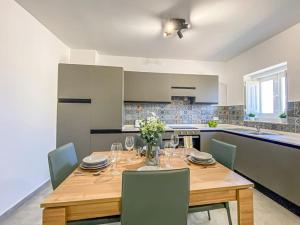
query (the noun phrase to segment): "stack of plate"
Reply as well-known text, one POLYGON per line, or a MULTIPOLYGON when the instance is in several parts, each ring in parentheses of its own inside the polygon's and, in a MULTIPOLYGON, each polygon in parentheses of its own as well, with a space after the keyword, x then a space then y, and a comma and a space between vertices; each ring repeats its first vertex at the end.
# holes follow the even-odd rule
POLYGON ((80 168, 86 170, 99 170, 106 167, 110 164, 108 157, 104 156, 91 155, 86 157, 85 157, 80 165, 80 168))
POLYGON ((216 161, 212 156, 211 154, 204 152, 194 152, 190 153, 187 157, 188 160, 196 164, 205 165, 211 165, 215 163, 216 161))

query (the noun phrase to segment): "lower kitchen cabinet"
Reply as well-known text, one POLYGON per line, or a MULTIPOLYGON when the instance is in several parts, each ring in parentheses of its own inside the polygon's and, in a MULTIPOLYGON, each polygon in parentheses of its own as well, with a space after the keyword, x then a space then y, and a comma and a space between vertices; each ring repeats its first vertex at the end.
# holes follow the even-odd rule
MULTIPOLYGON (((98 151, 106 151, 110 150, 112 142, 113 143, 118 142, 122 143, 124 150, 125 148, 125 142, 126 136, 135 136, 139 134, 138 132, 127 132, 129 133, 124 132, 122 133, 103 133, 91 134, 91 152, 98 151)), ((165 140, 170 140, 172 132, 167 132, 163 135, 162 139, 165 140)))
POLYGON ((235 166, 235 170, 246 176, 297 205, 300 206, 300 178, 299 174, 300 168, 300 150, 298 149, 264 141, 228 133, 222 132, 210 133, 212 132, 201 133, 201 141, 205 142, 200 144, 203 150, 207 151, 210 138, 214 138, 237 146, 237 152, 235 166))
POLYGON ((123 146, 123 148, 125 147, 124 145, 125 135, 122 133, 103 133, 99 134, 91 134, 91 152, 100 151, 106 151, 110 150, 112 143, 121 142, 123 146))

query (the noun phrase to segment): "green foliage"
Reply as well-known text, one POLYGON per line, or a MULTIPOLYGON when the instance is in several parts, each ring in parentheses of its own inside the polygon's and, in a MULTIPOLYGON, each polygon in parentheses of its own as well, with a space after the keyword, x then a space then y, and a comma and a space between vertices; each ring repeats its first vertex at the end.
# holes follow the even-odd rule
POLYGON ((287 118, 287 114, 285 112, 281 114, 280 113, 279 118, 283 119, 287 118))
POLYGON ((213 128, 217 127, 218 124, 217 121, 209 121, 208 124, 208 126, 213 128))
POLYGON ((162 133, 163 134, 165 131, 165 125, 159 118, 154 115, 150 117, 149 117, 146 119, 145 119, 140 122, 140 130, 141 138, 145 140, 146 143, 153 145, 157 145, 157 143, 162 133))
POLYGON ((248 117, 254 117, 257 116, 253 113, 250 113, 249 112, 248 117))

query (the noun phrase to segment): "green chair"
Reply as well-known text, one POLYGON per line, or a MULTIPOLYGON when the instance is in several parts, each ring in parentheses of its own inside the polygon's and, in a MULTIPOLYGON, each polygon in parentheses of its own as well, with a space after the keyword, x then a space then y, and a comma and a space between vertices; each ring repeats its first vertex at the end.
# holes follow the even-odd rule
POLYGON ((53 189, 56 189, 78 166, 78 162, 76 153, 75 148, 73 143, 69 143, 69 144, 64 145, 52 151, 48 154, 48 160, 50 173, 51 181, 53 189))
MULTIPOLYGON (((214 139, 212 139, 210 146, 209 151, 218 162, 230 169, 233 171, 236 154, 236 146, 227 143, 214 139)), ((208 213, 209 220, 211 219, 209 210, 213 210, 223 208, 225 208, 227 212, 228 220, 229 224, 232 225, 232 221, 230 213, 229 203, 227 202, 223 202, 225 203, 211 204, 199 206, 195 206, 189 207, 189 213, 200 212, 207 211, 208 213)))
MULTIPOLYGON (((74 145, 73 143, 69 143, 58 148, 52 151, 48 155, 48 159, 51 181, 53 189, 56 189, 78 166, 78 162, 74 145)), ((104 224, 116 222, 120 222, 120 216, 110 216, 112 217, 107 217, 92 219, 68 222, 67 225, 91 225, 104 224)))
POLYGON ((187 225, 187 218, 189 199, 189 187, 190 183, 189 178, 189 169, 185 168, 186 169, 151 171, 124 171, 122 177, 122 182, 121 225, 187 225))

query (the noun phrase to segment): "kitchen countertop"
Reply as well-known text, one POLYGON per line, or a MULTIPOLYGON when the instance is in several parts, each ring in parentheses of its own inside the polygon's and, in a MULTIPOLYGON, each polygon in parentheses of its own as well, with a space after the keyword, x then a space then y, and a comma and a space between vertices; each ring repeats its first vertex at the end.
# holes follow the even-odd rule
MULTIPOLYGON (((219 124, 218 127, 214 128, 210 128, 207 124, 180 124, 182 125, 174 124, 168 124, 166 130, 167 131, 171 131, 175 130, 169 127, 170 126, 174 125, 179 126, 192 126, 198 128, 200 131, 205 132, 222 131, 228 133, 236 134, 238 135, 250 137, 255 139, 264 140, 280 144, 284 144, 291 145, 290 147, 299 147, 300 149, 300 134, 295 133, 272 130, 261 129, 261 132, 271 133, 272 134, 277 134, 275 135, 264 135, 250 134, 246 131, 242 131, 245 130, 252 131, 256 131, 256 128, 241 126, 225 124, 219 124), (237 130, 240 129, 242 130, 237 130)), ((138 132, 140 128, 137 128, 132 125, 125 125, 122 129, 123 132, 138 132)))

